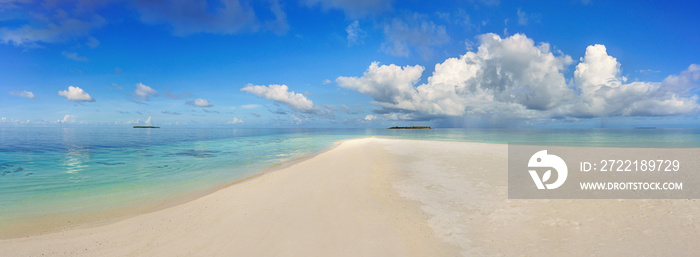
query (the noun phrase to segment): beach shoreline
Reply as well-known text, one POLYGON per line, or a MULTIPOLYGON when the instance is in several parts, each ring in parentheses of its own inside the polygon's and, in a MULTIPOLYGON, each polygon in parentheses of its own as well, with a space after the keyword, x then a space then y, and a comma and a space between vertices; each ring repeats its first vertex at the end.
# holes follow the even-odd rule
POLYGON ((311 254, 357 256, 358 251, 368 254, 380 253, 397 256, 423 256, 427 254, 452 255, 458 250, 436 237, 426 222, 427 218, 416 202, 401 197, 392 188, 392 184, 401 174, 390 166, 393 162, 376 141, 381 139, 371 138, 344 140, 333 147, 312 156, 270 167, 262 174, 224 186, 193 200, 165 208, 112 221, 80 226, 40 235, 0 240, 0 250, 12 256, 49 254, 55 256, 96 255, 118 256, 129 255, 170 256, 175 252, 171 247, 196 255, 229 255, 234 253, 266 256, 273 252, 280 254, 302 251, 311 254), (229 232, 221 230, 221 222, 240 232, 230 235, 232 241, 245 241, 259 233, 265 238, 274 231, 279 235, 266 239, 266 243, 245 243, 232 248, 223 243, 213 248, 195 251, 188 247, 198 248, 212 240, 216 241, 229 232), (318 250, 318 245, 303 245, 315 240, 303 240, 296 246, 289 245, 288 241, 296 241, 296 237, 327 241, 331 245, 318 250), (276 192, 281 187, 288 188, 282 196, 295 198, 283 200, 276 192), (250 218, 244 208, 253 213, 274 217, 250 218), (160 241, 161 247, 143 243, 146 239, 160 241), (236 206, 216 204, 221 201, 234 201, 236 206), (294 229, 280 231, 280 227, 298 226, 294 229), (227 217, 234 210, 245 210, 234 214, 235 218, 227 217), (199 236, 194 237, 189 233, 193 230, 199 230, 199 236), (171 226, 175 226, 182 233, 173 233, 171 226), (282 205, 298 205, 304 206, 298 209, 282 205), (182 237, 187 238, 190 243, 182 244, 182 237), (316 184, 305 185, 308 181, 316 180, 316 184), (173 219, 179 219, 178 225, 172 225, 173 219), (281 201, 275 206, 268 201, 281 201), (342 165, 334 169, 328 165, 342 165), (214 223, 207 223, 213 219, 218 221, 214 223), (270 249, 270 244, 279 246, 270 249), (343 186, 347 190, 336 190, 343 186), (170 245, 166 251, 164 245, 170 245), (261 226, 251 226, 256 223, 261 226))
POLYGON ((267 166, 253 173, 252 175, 224 183, 219 184, 208 188, 180 193, 173 197, 162 198, 158 201, 142 202, 132 202, 128 206, 124 206, 94 210, 90 210, 85 212, 47 215, 41 215, 17 218, 10 220, 0 225, 0 240, 36 236, 69 230, 94 227, 116 222, 136 216, 162 210, 193 201, 226 188, 269 173, 281 170, 295 164, 312 158, 326 152, 331 151, 346 141, 356 139, 344 139, 333 143, 329 148, 311 154, 287 161, 267 166))
MULTIPOLYGON (((695 199, 646 199, 632 200, 610 199, 508 199, 508 145, 484 143, 368 138, 346 140, 330 149, 296 162, 272 167, 277 169, 223 188, 186 203, 112 222, 29 237, 0 240, 0 251, 10 256, 36 256, 44 254, 55 256, 374 256, 581 256, 689 256, 698 251, 700 247, 687 243, 700 240, 697 218, 700 214, 700 203, 695 199)), ((599 148, 600 152, 620 150, 613 148, 599 148)))

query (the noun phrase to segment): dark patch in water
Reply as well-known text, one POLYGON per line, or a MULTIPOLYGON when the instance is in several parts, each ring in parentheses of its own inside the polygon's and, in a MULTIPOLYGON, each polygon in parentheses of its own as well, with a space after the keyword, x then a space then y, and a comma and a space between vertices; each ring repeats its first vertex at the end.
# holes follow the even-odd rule
POLYGON ((190 156, 198 158, 207 158, 217 156, 214 154, 219 153, 219 151, 201 150, 187 150, 179 152, 166 155, 168 156, 174 156, 172 155, 181 156, 190 156))
POLYGON ((7 170, 6 170, 1 173, 2 176, 6 176, 6 174, 8 174, 20 172, 24 170, 24 168, 20 167, 19 167, 13 171, 7 170))
POLYGON ((126 164, 123 162, 116 162, 112 163, 106 162, 96 162, 97 164, 101 164, 109 166, 112 166, 126 164))
POLYGON ((33 172, 29 172, 25 174, 25 176, 29 176, 35 174, 33 172))
POLYGON ((157 168, 165 168, 169 166, 170 165, 164 165, 160 166, 157 166, 157 168))
POLYGON ((1 163, 3 164, 0 164, 0 169, 4 169, 8 168, 13 167, 13 165, 5 163, 1 163))

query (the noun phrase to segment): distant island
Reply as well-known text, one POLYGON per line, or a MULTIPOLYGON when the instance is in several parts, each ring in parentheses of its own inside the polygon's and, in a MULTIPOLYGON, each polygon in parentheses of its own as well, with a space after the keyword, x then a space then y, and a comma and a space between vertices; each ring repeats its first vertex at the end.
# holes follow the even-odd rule
POLYGON ((431 129, 431 127, 429 126, 410 126, 406 127, 394 126, 387 129, 431 129))
POLYGON ((133 128, 159 128, 161 127, 153 126, 133 126, 133 128))

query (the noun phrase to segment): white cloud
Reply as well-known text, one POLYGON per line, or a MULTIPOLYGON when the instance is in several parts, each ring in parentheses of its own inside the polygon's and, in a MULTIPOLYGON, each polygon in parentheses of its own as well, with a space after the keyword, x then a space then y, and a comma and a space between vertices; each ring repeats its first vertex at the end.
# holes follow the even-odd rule
POLYGON ((645 69, 643 70, 638 70, 637 72, 644 74, 654 73, 658 73, 660 72, 659 70, 645 69))
POLYGON ((149 115, 149 119, 145 121, 143 121, 140 119, 125 121, 123 122, 115 121, 115 124, 120 124, 120 123, 124 124, 139 125, 137 124, 151 125, 150 117, 149 115))
POLYGON ((415 119, 413 115, 406 113, 401 113, 391 112, 393 113, 388 113, 381 115, 387 119, 392 120, 411 120, 415 119))
POLYGON ((375 120, 378 118, 374 115, 367 115, 364 119, 364 120, 369 121, 375 120))
POLYGON ((347 42, 348 46, 351 46, 363 44, 363 39, 366 35, 366 34, 359 26, 359 22, 360 21, 356 20, 347 26, 345 30, 347 33, 347 42))
POLYGON ((196 99, 194 100, 185 102, 187 103, 187 104, 199 107, 209 107, 213 106, 208 100, 202 99, 196 99))
POLYGON ((297 115, 293 114, 291 118, 293 123, 297 125, 299 125, 303 123, 303 120, 299 117, 297 115))
POLYGON ((75 123, 76 116, 74 115, 65 115, 62 120, 59 120, 58 123, 75 123))
POLYGON ((241 105, 241 108, 246 109, 252 109, 260 107, 260 105, 256 104, 249 104, 245 105, 241 105))
POLYGON ((674 115, 692 112, 698 109, 697 95, 688 95, 690 89, 697 86, 700 75, 700 66, 692 65, 685 71, 677 76, 669 76, 662 82, 634 82, 626 84, 627 78, 621 75, 620 63, 613 57, 608 55, 604 45, 593 45, 587 47, 585 55, 581 58, 581 62, 577 65, 574 74, 576 88, 580 90, 580 103, 573 108, 574 113, 583 116, 657 116, 674 115))
POLYGON ((77 61, 86 62, 88 61, 88 58, 83 56, 79 56, 77 53, 73 52, 62 51, 62 55, 65 57, 69 59, 77 61))
POLYGON ((528 23, 528 19, 527 14, 519 9, 517 11, 518 20, 518 24, 523 25, 527 25, 528 23))
POLYGON ((418 65, 401 67, 392 64, 379 66, 378 62, 373 62, 360 78, 352 77, 337 77, 336 82, 342 87, 351 89, 370 96, 380 103, 396 104, 413 99, 415 92, 414 86, 419 80, 424 68, 418 65))
POLYGON ((436 24, 423 15, 418 14, 414 14, 401 18, 395 18, 384 25, 383 31, 386 38, 386 42, 382 44, 383 51, 389 54, 406 57, 411 54, 411 49, 417 50, 425 58, 432 56, 432 47, 447 43, 450 39, 447 34, 445 26, 436 24))
POLYGON ((227 123, 230 124, 239 124, 243 123, 243 120, 236 118, 238 117, 233 117, 233 119, 227 123))
POLYGON ((540 22, 541 14, 528 14, 520 9, 518 9, 517 12, 518 20, 518 24, 524 26, 528 25, 531 22, 539 23, 540 22))
POLYGON ((326 79, 322 81, 322 84, 325 85, 332 83, 333 82, 329 79, 326 79))
MULTIPOLYGON (((0 123, 17 124, 27 124, 32 123, 28 120, 25 120, 23 121, 15 119, 3 117, 0 118, 0 123)), ((60 120, 59 120, 56 122, 60 122, 60 120)))
POLYGON ((66 97, 67 100, 74 101, 78 101, 93 102, 96 100, 93 98, 86 92, 82 89, 78 87, 69 86, 68 90, 66 90, 58 91, 58 95, 66 97))
POLYGON ((35 95, 30 91, 10 91, 9 93, 10 95, 22 97, 31 99, 35 99, 35 95))
POLYGON ((620 75, 620 65, 614 57, 608 56, 603 45, 589 46, 585 55, 577 66, 573 77, 568 84, 563 72, 574 62, 568 55, 553 54, 548 43, 536 43, 524 35, 518 34, 505 38, 492 34, 479 35, 481 45, 476 52, 468 52, 458 58, 450 58, 436 65, 433 73, 424 84, 417 85, 424 69, 420 66, 404 66, 371 64, 361 77, 340 77, 336 79, 339 86, 357 91, 373 98, 375 104, 384 108, 377 113, 382 113, 388 119, 424 119, 446 117, 472 117, 494 119, 516 119, 564 117, 675 115, 698 111, 698 96, 690 94, 691 89, 697 88, 700 80, 700 65, 692 65, 678 76, 670 76, 660 83, 648 82, 635 82, 626 84, 626 78, 620 75))
POLYGON ((266 86, 247 84, 241 91, 254 94, 254 95, 275 101, 289 106, 298 111, 308 113, 312 113, 318 110, 314 105, 313 102, 300 93, 296 93, 293 91, 289 91, 287 85, 272 85, 266 86))
POLYGON ((150 87, 141 83, 138 83, 135 85, 136 87, 134 94, 143 100, 149 100, 149 96, 157 96, 158 92, 150 87))

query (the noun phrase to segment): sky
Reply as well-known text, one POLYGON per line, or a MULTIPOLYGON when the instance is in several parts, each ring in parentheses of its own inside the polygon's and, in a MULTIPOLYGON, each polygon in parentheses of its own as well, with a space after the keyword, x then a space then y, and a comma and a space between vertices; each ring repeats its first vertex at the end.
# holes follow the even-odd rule
POLYGON ((118 125, 269 127, 376 127, 420 125, 439 127, 563 127, 567 128, 612 127, 700 127, 700 47, 700 1, 602 1, 598 0, 524 1, 472 0, 450 1, 334 0, 258 0, 173 0, 164 4, 148 0, 102 0, 62 1, 0 0, 0 126, 61 126, 118 125))

